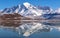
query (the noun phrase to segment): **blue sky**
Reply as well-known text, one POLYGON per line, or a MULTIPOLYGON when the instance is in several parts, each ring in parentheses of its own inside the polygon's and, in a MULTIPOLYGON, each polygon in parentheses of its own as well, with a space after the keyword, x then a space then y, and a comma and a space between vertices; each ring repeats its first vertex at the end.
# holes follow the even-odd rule
POLYGON ((60 7, 60 0, 0 0, 0 11, 2 9, 11 7, 19 4, 23 4, 24 2, 28 2, 32 4, 33 5, 37 5, 44 6, 48 6, 54 9, 56 9, 60 7))

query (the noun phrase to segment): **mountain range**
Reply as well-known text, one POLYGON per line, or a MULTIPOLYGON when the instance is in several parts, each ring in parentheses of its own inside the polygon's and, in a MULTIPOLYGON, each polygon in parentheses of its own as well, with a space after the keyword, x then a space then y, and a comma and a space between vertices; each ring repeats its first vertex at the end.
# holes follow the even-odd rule
MULTIPOLYGON (((42 16, 43 15, 44 17, 44 14, 55 14, 56 13, 60 14, 60 8, 56 9, 58 10, 53 10, 53 9, 47 6, 42 7, 40 6, 34 6, 31 4, 27 2, 23 3, 21 6, 20 4, 16 6, 14 6, 10 8, 6 8, 2 10, 0 15, 7 14, 12 14, 17 13, 23 16, 42 16)), ((47 15, 45 15, 45 16, 46 16, 47 15)))
POLYGON ((38 7, 38 8, 34 6, 27 2, 25 3, 22 4, 24 5, 20 5, 14 6, 10 8, 6 8, 1 11, 2 13, 7 14, 17 13, 21 13, 22 15, 26 14, 30 13, 31 15, 31 11, 33 15, 34 10, 36 12, 40 12, 38 13, 39 14, 35 13, 36 15, 41 14, 39 13, 43 11, 41 10, 50 11, 50 8, 48 7, 38 7), (27 12, 28 13, 26 13, 26 12, 27 12))

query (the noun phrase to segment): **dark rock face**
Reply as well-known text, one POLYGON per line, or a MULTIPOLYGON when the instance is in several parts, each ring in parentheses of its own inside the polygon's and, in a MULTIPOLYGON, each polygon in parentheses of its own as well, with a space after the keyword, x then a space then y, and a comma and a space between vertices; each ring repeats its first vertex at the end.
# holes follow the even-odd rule
POLYGON ((16 18, 17 19, 20 17, 24 17, 19 14, 15 13, 13 14, 5 14, 1 16, 1 18, 6 20, 11 19, 12 20, 16 18))
POLYGON ((12 14, 5 14, 1 16, 0 17, 2 19, 0 19, 2 22, 1 21, 0 25, 7 26, 12 27, 10 26, 17 27, 22 24, 21 21, 22 20, 30 20, 31 18, 21 16, 20 14, 16 13, 12 14))
POLYGON ((19 23, 22 22, 18 20, 21 20, 21 17, 24 17, 19 14, 15 13, 13 14, 5 14, 1 16, 0 17, 2 20, 2 21, 1 25, 6 26, 12 26, 16 27, 20 25, 19 23))

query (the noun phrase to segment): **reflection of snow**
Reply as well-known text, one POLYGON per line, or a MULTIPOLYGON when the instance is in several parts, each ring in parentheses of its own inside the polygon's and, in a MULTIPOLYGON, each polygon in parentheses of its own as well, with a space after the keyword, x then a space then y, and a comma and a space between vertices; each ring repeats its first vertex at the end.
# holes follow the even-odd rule
POLYGON ((50 31, 50 27, 42 24, 40 23, 36 23, 32 22, 34 23, 27 23, 23 24, 18 27, 10 27, 0 26, 0 28, 2 28, 8 30, 12 30, 18 32, 20 36, 22 34, 24 36, 29 36, 34 33, 40 31, 38 32, 50 31))
POLYGON ((60 26, 56 26, 58 25, 54 26, 49 26, 51 31, 54 29, 58 30, 59 32, 60 30, 60 26))
POLYGON ((39 23, 33 26, 28 30, 26 30, 26 33, 25 31, 24 36, 28 36, 33 33, 37 31, 38 29, 42 29, 41 23, 40 25, 39 23))
POLYGON ((53 28, 58 29, 56 30, 60 31, 60 26, 53 26, 53 28))
POLYGON ((23 34, 23 36, 29 36, 34 33, 38 31, 40 32, 45 31, 50 31, 50 30, 49 26, 44 25, 40 23, 26 23, 28 24, 24 24, 18 27, 17 30, 19 33, 19 34, 23 34))
POLYGON ((60 31, 60 27, 56 26, 54 26, 44 25, 40 23, 36 23, 32 22, 34 23, 27 23, 23 24, 18 27, 10 27, 0 26, 0 30, 2 27, 3 29, 12 30, 18 32, 19 34, 27 37, 34 33, 41 32, 48 32, 53 30, 53 28, 58 30, 59 31, 60 31))

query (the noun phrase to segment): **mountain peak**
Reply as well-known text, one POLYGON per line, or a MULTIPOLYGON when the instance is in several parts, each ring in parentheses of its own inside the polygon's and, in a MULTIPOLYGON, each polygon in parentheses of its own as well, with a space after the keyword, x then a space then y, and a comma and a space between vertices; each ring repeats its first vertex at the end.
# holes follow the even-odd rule
POLYGON ((24 6, 28 8, 30 5, 28 2, 23 3, 24 6))

